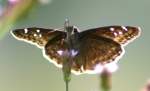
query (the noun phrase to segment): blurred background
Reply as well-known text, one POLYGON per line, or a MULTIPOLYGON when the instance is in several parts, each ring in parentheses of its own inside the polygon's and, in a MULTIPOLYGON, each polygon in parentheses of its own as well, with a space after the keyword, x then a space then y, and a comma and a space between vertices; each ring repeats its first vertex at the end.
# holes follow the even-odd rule
MULTIPOLYGON (((124 25, 137 26, 141 27, 142 31, 142 35, 136 40, 125 47, 126 52, 122 59, 119 62, 119 68, 117 72, 113 73, 112 82, 112 91, 140 91, 144 84, 150 77, 150 30, 149 32, 150 26, 150 0, 49 0, 49 2, 41 2, 40 4, 36 4, 32 9, 32 7, 27 10, 30 12, 24 12, 25 14, 21 18, 17 20, 16 18, 12 21, 8 23, 4 23, 4 21, 8 20, 7 22, 12 19, 11 16, 6 14, 7 18, 3 14, 3 7, 8 6, 6 2, 8 0, 0 0, 0 12, 2 17, 0 21, 2 26, 9 27, 4 30, 1 26, 0 29, 0 31, 4 31, 2 36, 0 40, 0 91, 65 91, 65 85, 63 79, 62 71, 47 60, 43 56, 41 50, 34 46, 24 42, 21 42, 13 38, 9 31, 18 28, 36 27, 51 28, 56 28, 63 27, 64 22, 66 17, 69 17, 72 25, 76 25, 81 31, 91 28, 112 25, 124 25)), ((72 73, 72 79, 69 85, 71 91, 99 91, 99 75, 90 75, 86 74, 77 76, 72 73)), ((34 1, 30 6, 38 2, 34 1)), ((7 13, 12 12, 9 8, 7 13)), ((13 13, 19 12, 21 11, 17 10, 13 13)), ((21 5, 20 8, 25 6, 21 5)), ((25 4, 29 2, 24 2, 25 4)), ((17 16, 15 17, 19 17, 21 16, 17 16)), ((9 0, 14 1, 16 0, 9 0)))

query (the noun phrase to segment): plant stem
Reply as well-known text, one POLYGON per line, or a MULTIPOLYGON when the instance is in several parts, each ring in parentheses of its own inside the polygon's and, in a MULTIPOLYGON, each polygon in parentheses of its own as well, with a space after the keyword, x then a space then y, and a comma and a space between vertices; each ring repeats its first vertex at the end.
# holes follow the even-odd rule
POLYGON ((68 87, 69 88, 68 86, 71 79, 71 65, 72 67, 71 63, 70 56, 69 58, 66 54, 66 56, 64 56, 63 64, 63 68, 62 69, 65 83, 66 87, 66 91, 69 91, 68 87))
POLYGON ((112 77, 111 73, 106 70, 104 70, 100 76, 101 80, 100 84, 102 85, 100 86, 102 89, 102 91, 110 91, 111 89, 111 84, 112 86, 111 81, 111 75, 112 77))
POLYGON ((69 82, 67 81, 65 81, 66 85, 66 91, 69 91, 69 82))

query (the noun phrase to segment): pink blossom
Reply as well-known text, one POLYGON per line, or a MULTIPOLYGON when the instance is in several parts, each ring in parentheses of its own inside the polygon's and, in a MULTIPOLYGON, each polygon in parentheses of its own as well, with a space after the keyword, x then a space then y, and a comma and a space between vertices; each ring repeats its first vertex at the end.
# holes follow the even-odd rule
POLYGON ((140 91, 150 91, 150 80, 148 80, 146 84, 142 90, 140 91))
POLYGON ((9 0, 7 1, 11 4, 15 4, 19 2, 21 0, 9 0))

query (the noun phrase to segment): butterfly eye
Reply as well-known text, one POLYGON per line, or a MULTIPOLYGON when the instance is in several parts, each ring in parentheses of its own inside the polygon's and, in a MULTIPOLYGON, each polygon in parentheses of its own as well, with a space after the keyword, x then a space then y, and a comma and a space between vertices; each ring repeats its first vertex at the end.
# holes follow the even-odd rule
POLYGON ((75 33, 78 33, 77 27, 76 29, 75 27, 73 32, 75 33))
POLYGON ((77 27, 73 26, 73 29, 72 34, 74 34, 78 33, 78 31, 77 27))

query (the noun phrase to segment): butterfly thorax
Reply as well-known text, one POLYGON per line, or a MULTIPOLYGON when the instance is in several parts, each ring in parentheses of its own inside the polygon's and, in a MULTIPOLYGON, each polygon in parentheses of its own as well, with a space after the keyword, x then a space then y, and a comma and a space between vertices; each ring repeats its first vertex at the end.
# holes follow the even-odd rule
POLYGON ((67 35, 65 40, 68 42, 70 42, 76 39, 75 38, 74 36, 77 35, 78 31, 78 29, 74 26, 70 26, 69 21, 67 18, 64 24, 64 31, 66 32, 66 36, 67 35))
POLYGON ((78 41, 79 37, 79 34, 78 29, 74 26, 67 26, 65 29, 65 31, 67 35, 67 37, 65 39, 66 45, 67 43, 68 51, 77 50, 78 50, 77 44, 79 40, 78 41))

